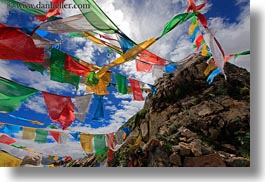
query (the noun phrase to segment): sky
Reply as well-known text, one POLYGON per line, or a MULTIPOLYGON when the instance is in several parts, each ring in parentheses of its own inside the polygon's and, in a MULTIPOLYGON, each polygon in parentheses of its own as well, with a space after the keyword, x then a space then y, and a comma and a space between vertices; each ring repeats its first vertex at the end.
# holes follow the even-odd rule
MULTIPOLYGON (((129 37, 137 43, 139 43, 151 37, 160 35, 166 23, 177 14, 183 13, 186 9, 187 5, 187 0, 156 0, 158 1, 147 0, 143 1, 139 0, 97 0, 95 1, 117 26, 129 37)), ((226 54, 236 53, 245 50, 250 50, 250 9, 248 0, 208 0, 207 6, 201 11, 206 17, 209 23, 209 27, 221 44, 226 54)), ((91 120, 92 114, 95 108, 92 103, 84 123, 76 120, 68 129, 70 131, 76 131, 94 134, 102 134, 114 132, 131 117, 144 106, 144 101, 133 101, 131 94, 122 95, 118 93, 114 87, 109 87, 110 94, 104 97, 105 119, 101 121, 95 121, 91 120)), ((80 84, 78 90, 69 84, 55 82, 50 80, 49 75, 30 71, 21 61, 6 61, 0 60, 0 76, 39 90, 72 97, 85 94, 85 85, 80 84)), ((118 55, 83 38, 70 38, 65 35, 53 35, 47 38, 62 42, 60 48, 61 50, 86 61, 101 66, 106 64, 118 57, 118 55)), ((148 49, 158 55, 171 61, 178 62, 194 51, 192 44, 189 40, 188 29, 191 22, 187 22, 174 29, 148 49)), ((55 143, 39 144, 32 141, 21 140, 21 133, 16 135, 16 145, 22 145, 46 154, 57 155, 69 155, 75 157, 83 156, 83 152, 79 142, 74 142, 70 137, 67 144, 60 144, 55 143)), ((37 120, 47 124, 51 124, 42 95, 38 93, 27 100, 15 111, 9 114, 29 119, 37 120)), ((32 28, 39 24, 34 17, 22 12, 9 8, 0 1, 1 10, 0 15, 0 23, 5 23, 6 25, 15 26, 26 28, 32 28)), ((112 70, 123 75, 140 80, 145 83, 154 84, 155 78, 150 74, 137 73, 134 60, 114 68, 112 70)), ((15 119, 5 114, 0 114, 0 121, 3 122, 25 126, 35 126, 25 121, 15 119)), ((250 71, 250 56, 242 56, 230 62, 250 71)), ((61 17, 68 17, 80 13, 79 9, 65 9, 62 13, 61 17)), ((23 155, 15 149, 0 145, 15 153, 23 155)), ((29 0, 28 3, 34 3, 39 2, 36 0, 29 0)), ((65 3, 73 3, 73 0, 66 0, 65 3)), ((198 4, 204 1, 198 0, 198 4)), ((53 141, 50 137, 48 141, 53 141)), ((46 0, 41 3, 50 1, 46 0)))

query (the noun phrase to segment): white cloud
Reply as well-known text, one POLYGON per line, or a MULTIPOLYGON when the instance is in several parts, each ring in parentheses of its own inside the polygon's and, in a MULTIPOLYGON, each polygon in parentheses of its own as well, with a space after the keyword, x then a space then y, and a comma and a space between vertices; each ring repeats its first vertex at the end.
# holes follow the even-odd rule
POLYGON ((44 98, 43 97, 38 95, 35 95, 31 97, 23 103, 26 107, 38 113, 45 114, 47 114, 46 106, 44 100, 44 98))
POLYGON ((9 16, 9 11, 7 5, 7 4, 0 2, 1 11, 0 12, 0 23, 5 23, 7 20, 8 14, 9 16))

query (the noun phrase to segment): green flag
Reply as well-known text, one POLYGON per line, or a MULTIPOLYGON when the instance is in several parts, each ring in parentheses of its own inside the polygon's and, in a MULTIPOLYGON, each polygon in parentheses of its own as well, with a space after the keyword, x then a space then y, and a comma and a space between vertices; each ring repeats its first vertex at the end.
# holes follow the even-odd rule
POLYGON ((173 29, 178 25, 183 23, 189 19, 193 17, 197 14, 199 13, 197 12, 190 12, 192 13, 187 13, 179 14, 177 15, 173 18, 166 24, 162 34, 160 37, 160 38, 162 37, 173 29))
POLYGON ((94 138, 94 146, 96 153, 96 155, 100 155, 106 152, 107 150, 105 138, 105 135, 95 135, 94 138))
POLYGON ((1 0, 1 2, 3 2, 7 4, 8 4, 8 6, 24 12, 34 15, 44 15, 47 14, 43 11, 39 9, 35 8, 33 4, 22 3, 14 0, 1 0))
POLYGON ((36 135, 35 142, 40 143, 46 143, 48 134, 48 131, 39 129, 36 130, 36 135))
POLYGON ((96 28, 98 30, 108 34, 112 34, 117 32, 118 30, 118 28, 107 16, 99 7, 93 0, 74 0, 75 3, 79 8, 82 13, 90 24, 96 28))
POLYGON ((246 51, 245 51, 238 53, 235 54, 235 58, 236 58, 242 55, 246 55, 250 54, 250 50, 246 51))
POLYGON ((116 81, 116 83, 118 88, 118 92, 123 94, 127 94, 126 78, 126 77, 123 76, 115 73, 115 76, 114 74, 116 81))
POLYGON ((52 49, 51 51, 50 66, 50 72, 51 72, 50 76, 51 80, 56 81, 62 83, 69 83, 73 85, 74 85, 77 89, 79 84, 80 78, 78 75, 74 74, 73 74, 69 71, 64 69, 65 61, 66 57, 66 53, 64 53, 56 49, 52 49))
POLYGON ((1 77, 0 78, 0 112, 11 112, 15 110, 16 108, 20 106, 21 102, 25 100, 30 96, 38 92, 38 90, 24 86, 6 79, 1 77))

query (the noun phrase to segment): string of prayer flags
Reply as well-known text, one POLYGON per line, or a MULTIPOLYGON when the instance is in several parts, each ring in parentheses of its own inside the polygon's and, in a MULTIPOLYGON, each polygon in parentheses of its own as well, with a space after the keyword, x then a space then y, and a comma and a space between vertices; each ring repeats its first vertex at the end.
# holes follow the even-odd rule
POLYGON ((210 85, 211 84, 216 76, 220 74, 221 73, 223 73, 218 69, 220 68, 217 68, 208 76, 207 81, 210 85))
POLYGON ((82 147, 85 152, 93 152, 93 142, 92 144, 93 135, 89 134, 82 134, 84 133, 80 134, 80 142, 82 147))
POLYGON ((36 135, 35 142, 40 143, 46 143, 47 141, 48 131, 46 130, 37 129, 36 131, 36 135))
POLYGON ((73 99, 75 99, 75 105, 77 109, 77 112, 75 112, 75 118, 79 120, 80 121, 84 122, 85 118, 85 117, 87 114, 89 107, 91 103, 92 95, 90 94, 86 94, 88 95, 81 96, 77 96, 73 99))
POLYGON ((142 90, 141 90, 139 81, 129 78, 129 81, 131 85, 133 94, 133 99, 137 101, 143 101, 144 99, 142 94, 142 90))
POLYGON ((38 90, 24 86, 14 82, 8 80, 4 78, 0 77, 0 112, 11 112, 15 110, 20 106, 21 102, 22 102, 32 95, 38 92, 38 90))
POLYGON ((172 18, 165 26, 163 32, 160 36, 159 38, 163 37, 165 35, 175 28, 176 26, 181 24, 185 22, 197 14, 199 13, 195 12, 190 12, 192 13, 187 13, 179 14, 172 18))
POLYGON ((72 102, 70 97, 66 97, 49 93, 45 92, 42 92, 47 109, 50 117, 52 121, 57 122, 58 122, 62 125, 63 129, 65 129, 69 126, 71 125, 75 118, 74 111, 74 105, 72 102))
POLYGON ((75 3, 89 23, 93 26, 98 30, 108 34, 112 34, 118 32, 118 28, 105 14, 98 6, 93 0, 74 0, 75 3))
POLYGON ((101 68, 98 73, 97 73, 100 78, 105 74, 110 67, 116 66, 124 63, 134 58, 140 53, 146 49, 154 43, 156 42, 156 40, 155 38, 151 38, 139 44, 134 46, 133 48, 129 50, 118 58, 109 64, 101 68))
POLYGON ((116 74, 114 74, 118 90, 118 92, 123 94, 127 94, 127 90, 126 81, 127 78, 126 77, 115 73, 116 74))
POLYGON ((32 140, 35 139, 35 128, 33 128, 23 127, 22 134, 22 139, 28 140, 32 140))
POLYGON ((43 127, 44 123, 42 123, 36 120, 32 120, 17 116, 11 115, 13 114, 9 114, 7 115, 18 120, 25 121, 29 122, 36 125, 42 125, 43 127))
POLYGON ((52 0, 51 5, 51 7, 45 15, 35 15, 35 18, 39 20, 39 21, 43 21, 43 22, 47 20, 49 18, 56 15, 60 15, 61 13, 61 6, 65 0, 52 0))
POLYGON ((32 37, 31 37, 27 35, 18 28, 14 27, 1 26, 0 29, 0 59, 7 60, 20 60, 28 62, 42 62, 44 58, 44 48, 40 48, 36 47, 33 41, 32 37))
POLYGON ((103 135, 95 135, 94 138, 94 146, 96 153, 96 155, 100 155, 106 152, 107 150, 106 144, 105 135, 101 134, 103 135))
POLYGON ((1 135, 0 138, 0 143, 3 143, 9 145, 16 142, 17 141, 12 138, 6 135, 1 135))
POLYGON ((93 116, 93 118, 91 119, 96 120, 100 120, 104 119, 104 113, 103 100, 103 96, 101 95, 95 95, 94 93, 93 99, 94 99, 93 103, 96 105, 95 110, 93 116))

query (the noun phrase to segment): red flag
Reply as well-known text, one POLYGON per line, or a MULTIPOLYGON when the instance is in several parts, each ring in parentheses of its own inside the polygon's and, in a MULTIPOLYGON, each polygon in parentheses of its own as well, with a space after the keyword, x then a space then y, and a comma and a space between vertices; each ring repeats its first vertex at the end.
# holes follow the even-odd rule
POLYGON ((56 131, 49 131, 49 132, 52 136, 57 142, 58 143, 59 143, 60 133, 56 131))
POLYGON ((114 133, 109 133, 111 134, 106 134, 108 143, 108 147, 111 149, 114 149, 115 145, 114 147, 114 133))
POLYGON ((151 63, 159 65, 166 65, 167 62, 166 59, 164 59, 146 50, 142 52, 141 53, 139 60, 143 61, 144 62, 151 63))
POLYGON ((136 70, 139 72, 151 72, 153 67, 153 65, 151 64, 146 63, 139 60, 136 60, 136 70))
POLYGON ((66 57, 64 67, 65 69, 70 71, 71 72, 80 76, 84 75, 89 72, 90 72, 90 69, 74 60, 73 59, 72 57, 67 54, 66 57))
POLYGON ((16 142, 17 141, 12 138, 6 135, 1 135, 0 138, 0 143, 3 143, 9 145, 16 142))
POLYGON ((203 37, 202 33, 196 40, 196 46, 198 50, 200 46, 202 41, 204 40, 203 37))
POLYGON ((208 26, 208 23, 206 17, 200 13, 196 15, 200 21, 203 26, 206 27, 208 26))
POLYGON ((34 17, 40 21, 45 21, 49 18, 56 15, 60 15, 61 13, 61 3, 62 5, 65 0, 52 0, 51 5, 52 6, 46 14, 47 15, 37 15, 34 17))
POLYGON ((9 27, 5 26, 2 24, 4 26, 0 26, 0 59, 13 60, 21 60, 29 62, 43 62, 44 58, 44 48, 37 48, 34 43, 32 38, 31 37, 27 35, 18 28, 14 27, 9 27))
POLYGON ((46 92, 42 92, 45 102, 49 115, 52 121, 57 121, 62 125, 63 129, 65 129, 69 126, 71 125, 75 118, 74 113, 74 105, 72 102, 70 97, 66 97, 58 95, 52 94, 46 92))
POLYGON ((140 87, 139 81, 129 78, 130 83, 132 88, 133 96, 134 100, 139 101, 143 101, 144 99, 142 93, 142 91, 140 87))

